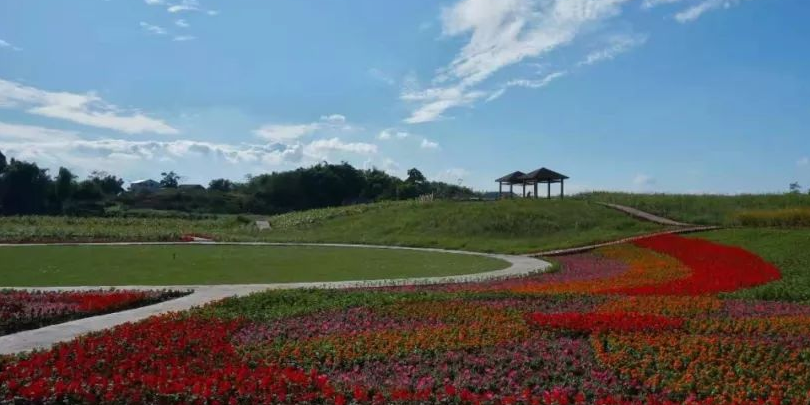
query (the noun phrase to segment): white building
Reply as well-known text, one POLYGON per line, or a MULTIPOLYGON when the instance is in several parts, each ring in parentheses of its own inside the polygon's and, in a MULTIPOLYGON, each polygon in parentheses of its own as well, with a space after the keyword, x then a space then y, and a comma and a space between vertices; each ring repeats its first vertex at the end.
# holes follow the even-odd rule
POLYGON ((150 179, 141 180, 135 181, 130 184, 129 190, 133 192, 152 192, 156 191, 160 189, 160 183, 154 180, 150 179))

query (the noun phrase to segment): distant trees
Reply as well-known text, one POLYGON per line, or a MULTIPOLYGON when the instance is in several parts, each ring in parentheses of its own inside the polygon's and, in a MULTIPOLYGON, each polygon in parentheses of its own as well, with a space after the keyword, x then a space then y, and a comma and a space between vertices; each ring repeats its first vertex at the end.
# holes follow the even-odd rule
POLYGON ((162 172, 161 174, 162 178, 160 182, 161 187, 166 188, 176 188, 179 186, 179 182, 182 177, 173 171, 169 172, 162 172))
POLYGON ((802 189, 799 183, 798 182, 794 182, 789 185, 790 194, 791 193, 796 194, 801 193, 802 189))
POLYGON ((322 163, 310 167, 246 177, 245 182, 236 182, 226 179, 215 179, 210 182, 207 189, 178 188, 181 176, 173 171, 161 173, 161 189, 154 192, 124 192, 124 179, 103 171, 94 171, 85 179, 78 182, 76 174, 61 166, 54 179, 49 176, 47 169, 40 169, 36 164, 12 159, 7 163, 4 155, 0 152, 0 215, 48 214, 67 215, 103 215, 110 206, 118 206, 115 212, 132 208, 207 213, 245 213, 272 214, 290 211, 387 200, 407 199, 431 193, 440 198, 467 198, 476 195, 471 189, 440 182, 431 182, 416 168, 409 170, 407 179, 403 180, 375 168, 364 170, 357 169, 347 163, 334 164, 322 163))
POLYGON ((230 180, 224 179, 215 179, 210 181, 208 189, 211 190, 223 192, 230 192, 234 190, 234 184, 230 180))

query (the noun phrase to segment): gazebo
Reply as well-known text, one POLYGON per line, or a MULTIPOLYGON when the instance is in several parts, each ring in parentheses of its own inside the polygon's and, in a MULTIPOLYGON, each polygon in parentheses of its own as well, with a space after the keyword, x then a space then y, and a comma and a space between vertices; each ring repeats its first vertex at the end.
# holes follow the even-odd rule
POLYGON ((519 171, 511 173, 496 180, 499 184, 499 195, 503 194, 503 184, 509 184, 510 195, 514 184, 518 184, 522 185, 523 191, 523 197, 526 197, 526 185, 534 186, 533 198, 538 198, 538 184, 547 184, 547 198, 551 199, 551 183, 560 183, 560 199, 564 198, 564 180, 568 179, 569 177, 551 170, 544 167, 525 174, 519 171))
MULTIPOLYGON (((499 183, 499 198, 502 198, 503 194, 503 186, 508 184, 509 188, 509 193, 510 197, 513 196, 513 185, 518 184, 523 184, 523 181, 520 179, 526 174, 520 171, 516 171, 495 180, 499 183)), ((523 194, 525 198, 525 184, 523 194)))

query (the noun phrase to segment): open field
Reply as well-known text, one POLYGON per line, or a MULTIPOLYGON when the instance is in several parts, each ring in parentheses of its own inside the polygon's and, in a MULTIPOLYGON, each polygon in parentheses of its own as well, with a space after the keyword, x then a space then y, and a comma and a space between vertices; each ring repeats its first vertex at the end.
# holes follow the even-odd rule
POLYGON ((741 247, 754 253, 777 266, 781 272, 783 279, 750 289, 738 291, 727 295, 728 297, 752 299, 798 301, 805 301, 810 302, 810 229, 797 229, 793 230, 777 229, 744 229, 729 229, 698 234, 694 236, 726 244, 741 247))
POLYGON ((210 246, 198 245, 84 246, 17 246, 0 248, 0 285, 8 287, 17 286, 87 286, 233 284, 254 284, 291 282, 356 280, 468 274, 506 268, 509 264, 502 260, 472 255, 401 250, 358 248, 283 246, 210 246))
POLYGON ((736 226, 740 225, 757 226, 785 226, 794 223, 798 226, 809 223, 808 215, 789 211, 776 215, 771 212, 775 210, 810 207, 810 195, 804 194, 737 195, 732 196, 718 195, 641 194, 609 192, 582 193, 577 198, 588 201, 612 203, 628 206, 658 215, 676 220, 695 224, 736 226))
POLYGON ((0 217, 0 241, 177 241, 183 234, 192 233, 210 235, 221 241, 321 242, 382 244, 507 253, 524 253, 575 246, 640 234, 660 229, 657 225, 636 220, 613 210, 583 201, 514 200, 493 202, 460 202, 440 201, 429 203, 401 202, 361 205, 296 212, 269 218, 273 227, 272 231, 258 232, 251 226, 251 217, 225 216, 193 220, 180 218, 76 218, 54 217, 0 217))
POLYGON ((695 238, 661 236, 559 259, 560 272, 466 284, 337 290, 271 291, 219 302, 186 313, 161 316, 78 339, 47 351, 0 360, 0 397, 47 403, 107 401, 121 404, 206 402, 233 403, 369 403, 550 404, 670 405, 688 403, 692 405, 750 405, 763 403, 802 405, 810 401, 810 306, 801 304, 720 298, 721 294, 766 284, 780 277, 777 269, 749 252, 695 238))

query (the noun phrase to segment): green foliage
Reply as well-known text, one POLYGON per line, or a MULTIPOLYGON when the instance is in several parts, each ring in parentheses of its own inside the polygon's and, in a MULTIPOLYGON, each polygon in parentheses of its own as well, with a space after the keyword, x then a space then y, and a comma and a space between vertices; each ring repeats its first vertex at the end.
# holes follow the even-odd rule
POLYGON ((51 180, 47 173, 47 169, 40 169, 36 164, 19 161, 12 159, 11 163, 5 168, 0 176, 0 206, 4 215, 22 215, 47 212, 51 211, 48 200, 51 190, 51 180))
POLYGON ((782 279, 762 286, 727 294, 725 297, 768 300, 805 301, 810 301, 810 243, 810 230, 762 229, 748 229, 730 229, 698 234, 694 236, 730 245, 742 247, 760 256, 780 269, 782 279))
POLYGON ((161 172, 162 179, 160 181, 160 186, 164 188, 176 188, 179 186, 179 182, 181 178, 181 176, 173 171, 167 172, 161 172))
POLYGON ((0 150, 0 173, 4 172, 2 171, 7 167, 7 163, 6 156, 0 150))
POLYGON ((209 190, 224 192, 230 192, 234 190, 234 184, 230 180, 224 179, 214 179, 209 182, 209 190))
POLYGON ((341 290, 307 289, 305 290, 283 290, 262 292, 239 298, 228 298, 215 304, 198 309, 200 313, 219 318, 244 318, 256 321, 266 321, 324 311, 345 309, 353 307, 366 306, 378 306, 388 304, 398 304, 417 301, 453 298, 452 294, 425 291, 409 292, 398 292, 359 290, 341 290))
POLYGON ((620 204, 632 207, 658 215, 680 221, 697 224, 734 226, 741 225, 740 213, 751 210, 769 210, 793 208, 810 206, 810 195, 789 193, 785 194, 737 195, 689 195, 667 194, 643 194, 608 192, 594 192, 579 195, 575 198, 590 201, 620 204))

